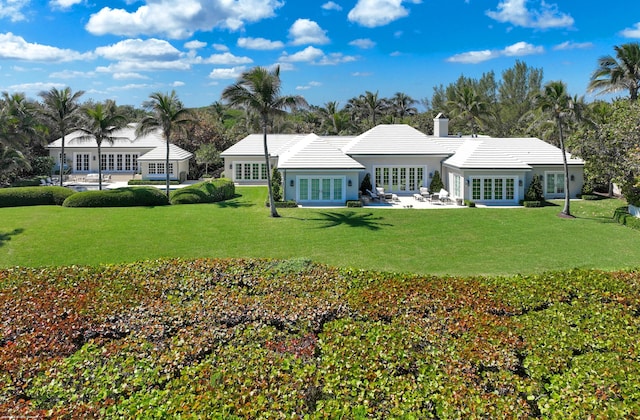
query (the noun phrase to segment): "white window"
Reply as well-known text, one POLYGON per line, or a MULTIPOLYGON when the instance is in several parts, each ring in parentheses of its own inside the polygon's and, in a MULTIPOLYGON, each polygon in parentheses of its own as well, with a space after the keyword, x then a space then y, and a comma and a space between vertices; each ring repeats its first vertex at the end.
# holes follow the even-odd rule
POLYGON ((453 176, 453 189, 452 193, 454 197, 462 197, 462 176, 456 174, 456 175, 453 176))
POLYGON ((342 202, 346 201, 345 196, 345 182, 346 178, 342 175, 337 177, 297 177, 296 181, 297 185, 297 201, 312 201, 335 202, 342 202))
POLYGON ((516 177, 471 177, 471 199, 475 201, 492 201, 497 202, 501 201, 510 202, 515 202, 516 196, 516 177))
POLYGON ((247 181, 267 181, 267 168, 265 163, 247 162, 234 162, 235 170, 235 180, 238 181, 244 180, 247 181))
POLYGON ((418 192, 420 187, 425 186, 424 174, 427 172, 425 166, 376 166, 374 170, 375 187, 380 187, 384 188, 386 192, 418 192))
POLYGON ((553 196, 564 195, 565 178, 563 172, 546 172, 545 175, 546 180, 545 183, 545 196, 553 196))
POLYGON ((88 172, 89 170, 90 154, 86 153, 78 153, 76 154, 75 155, 75 160, 74 171, 81 172, 88 172))

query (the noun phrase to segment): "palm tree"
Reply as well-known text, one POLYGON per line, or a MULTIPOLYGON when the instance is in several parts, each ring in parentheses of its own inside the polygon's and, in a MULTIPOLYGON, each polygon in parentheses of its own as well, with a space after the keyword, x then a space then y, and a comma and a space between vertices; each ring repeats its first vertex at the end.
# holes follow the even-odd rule
POLYGON ((450 110, 451 119, 459 119, 465 121, 465 124, 471 128, 473 138, 477 136, 477 127, 485 120, 489 113, 487 105, 473 87, 467 85, 463 85, 454 89, 454 99, 447 101, 447 106, 450 110))
POLYGON ((84 109, 85 118, 83 119, 82 124, 78 129, 86 134, 77 138, 81 140, 90 140, 95 139, 98 151, 98 168, 99 190, 102 190, 102 170, 101 147, 104 140, 113 145, 115 139, 121 138, 115 135, 116 131, 120 129, 126 125, 126 118, 120 114, 116 114, 116 107, 115 102, 108 100, 105 104, 99 103, 91 107, 84 109))
POLYGON ((564 125, 570 120, 579 118, 580 114, 580 102, 577 98, 573 98, 568 94, 565 83, 559 81, 550 81, 544 87, 543 92, 537 95, 535 99, 536 106, 544 115, 548 116, 555 122, 558 132, 560 147, 563 159, 564 177, 564 188, 565 196, 564 207, 560 215, 567 217, 573 217, 570 212, 570 203, 569 176, 563 129, 564 125))
POLYGON ((416 115, 418 113, 417 108, 412 106, 418 102, 408 95, 404 93, 400 92, 396 92, 394 96, 390 100, 391 107, 395 116, 396 116, 402 121, 405 117, 410 116, 416 115))
POLYGON ((170 173, 169 169, 170 151, 170 141, 173 134, 178 131, 185 129, 187 125, 193 121, 193 117, 191 112, 183 106, 182 102, 178 98, 176 92, 172 91, 169 95, 158 92, 152 93, 149 98, 151 98, 142 105, 152 113, 142 119, 136 130, 136 135, 141 136, 146 135, 152 132, 159 130, 164 138, 166 143, 166 158, 165 162, 166 184, 166 194, 169 198, 170 190, 170 173))
POLYGON ((3 129, 10 137, 4 140, 12 143, 14 147, 21 149, 35 139, 41 139, 39 136, 43 127, 38 121, 37 116, 37 108, 35 103, 27 99, 24 93, 12 93, 2 92, 2 101, 4 105, 0 111, 3 129))
POLYGON ((601 91, 598 93, 610 93, 622 90, 628 90, 632 101, 637 100, 640 87, 640 43, 635 42, 613 47, 616 52, 616 57, 608 55, 598 59, 598 67, 592 74, 588 90, 591 91, 601 91))
POLYGON ((272 72, 263 67, 256 67, 243 73, 234 84, 224 89, 222 93, 222 99, 228 102, 231 106, 242 107, 259 115, 261 119, 263 130, 263 139, 264 155, 267 172, 267 179, 270 207, 272 217, 279 217, 275 204, 273 194, 273 188, 270 175, 271 171, 267 140, 267 131, 270 117, 284 114, 284 110, 308 105, 302 96, 281 96, 280 66, 276 66, 272 72))
POLYGON ((63 177, 65 161, 65 138, 74 125, 79 109, 78 101, 85 91, 78 91, 73 94, 69 87, 59 90, 54 87, 47 91, 40 92, 39 95, 43 100, 43 113, 44 117, 54 124, 55 128, 61 136, 62 141, 61 145, 60 166, 60 186, 63 186, 63 177))

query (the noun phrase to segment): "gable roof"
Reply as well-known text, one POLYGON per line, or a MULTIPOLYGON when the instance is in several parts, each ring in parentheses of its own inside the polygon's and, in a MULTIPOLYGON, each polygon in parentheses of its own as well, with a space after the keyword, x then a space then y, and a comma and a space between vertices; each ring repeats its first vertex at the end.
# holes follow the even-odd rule
POLYGON ((434 141, 428 136, 416 129, 406 124, 387 124, 383 125, 379 125, 356 137, 342 149, 344 153, 352 155, 450 155, 451 151, 434 141))
POLYGON ((327 141, 314 134, 309 134, 299 139, 294 146, 280 155, 278 163, 278 168, 283 169, 355 169, 359 170, 364 169, 363 165, 343 153, 343 152, 327 141))
MULTIPOLYGON (((138 161, 166 161, 166 142, 161 146, 155 148, 139 157, 138 156, 138 161)), ((170 143, 169 146, 169 160, 174 161, 180 161, 190 159, 193 155, 193 154, 175 145, 170 143)))
MULTIPOLYGON (((160 130, 155 131, 143 136, 136 136, 135 131, 139 124, 132 123, 121 129, 115 131, 113 135, 115 138, 113 142, 103 141, 101 145, 102 149, 117 148, 121 148, 152 149, 164 145, 165 141, 160 130)), ((84 132, 77 130, 65 136, 65 148, 97 148, 96 139, 92 136, 87 136, 84 132)), ((47 148, 62 148, 62 137, 48 144, 47 148)))
MULTIPOLYGON (((250 134, 233 145, 221 153, 221 156, 260 156, 264 155, 263 134, 250 134)), ((291 145, 296 143, 296 141, 301 139, 305 135, 295 134, 267 134, 267 145, 270 156, 278 156, 287 150, 291 145)))

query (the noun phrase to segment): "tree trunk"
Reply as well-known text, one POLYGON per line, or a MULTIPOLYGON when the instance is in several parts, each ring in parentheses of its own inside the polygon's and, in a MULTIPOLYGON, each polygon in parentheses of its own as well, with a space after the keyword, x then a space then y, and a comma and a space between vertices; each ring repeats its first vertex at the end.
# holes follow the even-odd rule
POLYGON ((559 116, 557 120, 558 125, 560 146, 562 154, 563 159, 564 177, 564 186, 565 194, 564 207, 561 214, 567 217, 572 217, 570 210, 570 200, 569 179, 568 166, 563 136, 562 125, 562 121, 559 116))
POLYGON ((166 185, 166 194, 167 198, 169 198, 170 192, 170 183, 169 162, 170 155, 169 140, 169 136, 167 132, 166 134, 166 159, 165 163, 166 185))
POLYGON ((279 217, 275 204, 273 196, 273 192, 271 176, 271 171, 267 140, 267 119, 266 115, 263 119, 263 140, 264 154, 267 171, 268 193, 269 197, 269 201, 271 213, 271 217, 279 217))
POLYGON ((102 190, 102 177, 101 158, 101 141, 97 139, 98 153, 98 174, 99 190, 102 190))
POLYGON ((59 174, 60 176, 59 183, 60 181, 60 186, 64 186, 63 181, 64 166, 65 156, 65 133, 66 132, 62 131, 62 143, 61 147, 60 164, 59 174))

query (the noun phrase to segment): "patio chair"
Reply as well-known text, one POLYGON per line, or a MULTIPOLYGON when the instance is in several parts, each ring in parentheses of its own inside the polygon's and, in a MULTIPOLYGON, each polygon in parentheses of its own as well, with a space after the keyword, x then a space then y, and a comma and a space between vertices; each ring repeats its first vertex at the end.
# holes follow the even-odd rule
POLYGON ((421 196, 426 199, 430 199, 431 194, 430 193, 428 188, 426 187, 420 187, 419 191, 421 196))
POLYGON ((367 189, 366 192, 372 200, 380 200, 380 196, 372 191, 367 189))
POLYGON ((452 201, 447 190, 443 189, 441 189, 439 193, 439 199, 443 204, 447 204, 452 203, 452 201))

